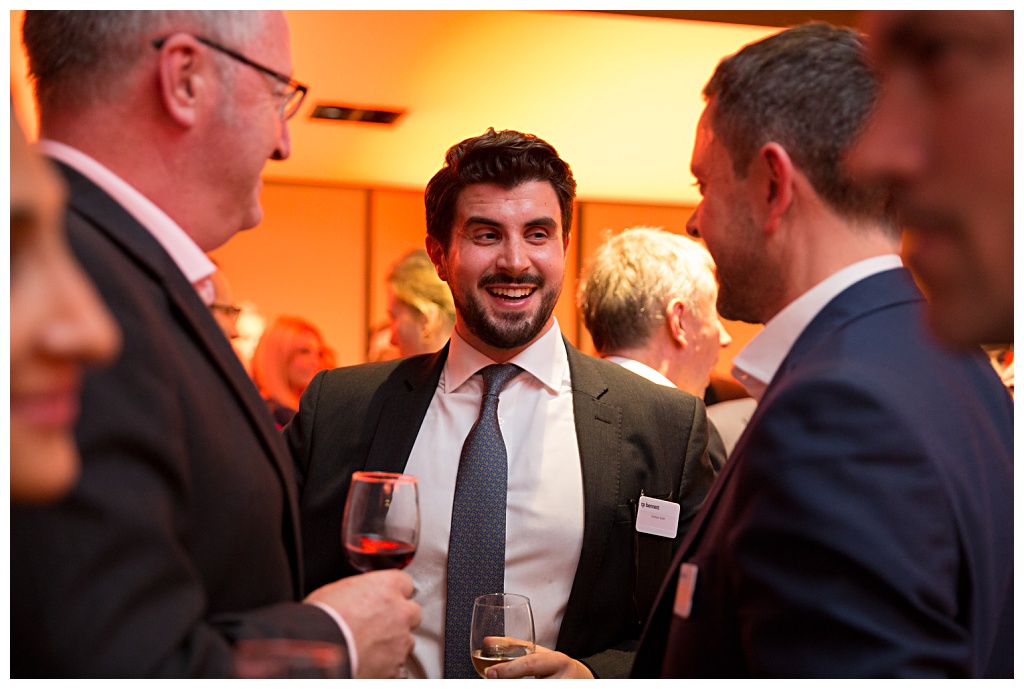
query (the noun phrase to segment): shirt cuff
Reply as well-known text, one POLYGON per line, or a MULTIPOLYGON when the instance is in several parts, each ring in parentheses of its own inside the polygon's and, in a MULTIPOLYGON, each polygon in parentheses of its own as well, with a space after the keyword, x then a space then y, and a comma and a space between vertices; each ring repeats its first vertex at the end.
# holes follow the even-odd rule
POLYGON ((349 627, 342 617, 335 609, 324 603, 320 602, 310 602, 309 604, 317 607, 325 611, 335 622, 341 631, 346 643, 348 652, 351 676, 353 678, 357 677, 358 661, 358 656, 354 637, 349 627))

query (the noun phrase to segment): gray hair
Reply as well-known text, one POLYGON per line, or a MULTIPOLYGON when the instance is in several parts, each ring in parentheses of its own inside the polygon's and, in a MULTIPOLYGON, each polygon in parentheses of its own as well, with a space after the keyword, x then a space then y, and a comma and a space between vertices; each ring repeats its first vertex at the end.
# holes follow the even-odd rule
MULTIPOLYGON (((258 11, 85 11, 81 10, 31 11, 25 13, 23 37, 28 53, 30 72, 41 112, 59 109, 77 110, 118 98, 127 76, 144 56, 156 52, 151 41, 179 32, 193 33, 239 49, 253 41, 263 26, 263 18, 258 11)), ((236 67, 233 60, 217 61, 217 68, 223 76, 229 76, 236 67)))
POLYGON ((744 178, 754 157, 765 143, 775 142, 783 146, 796 165, 807 176, 817 194, 837 212, 848 217, 886 221, 897 232, 890 208, 890 195, 885 187, 856 182, 841 169, 841 160, 865 125, 878 96, 879 84, 868 61, 860 35, 851 29, 835 27, 819 21, 790 28, 747 46, 735 54, 722 60, 702 93, 708 101, 715 99, 711 128, 729 152, 737 175, 744 178))
POLYGON ((707 250, 695 240, 657 228, 636 226, 609 238, 596 252, 591 265, 578 292, 579 307, 597 350, 601 353, 643 346, 665 320, 665 310, 670 300, 677 298, 702 321, 718 317, 714 307, 718 291, 714 273, 714 262, 707 250))

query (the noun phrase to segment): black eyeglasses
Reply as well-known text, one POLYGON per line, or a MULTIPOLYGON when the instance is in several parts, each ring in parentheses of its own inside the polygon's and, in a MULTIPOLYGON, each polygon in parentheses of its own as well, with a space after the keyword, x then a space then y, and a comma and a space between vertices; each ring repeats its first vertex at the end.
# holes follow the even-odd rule
POLYGON ((210 310, 223 312, 232 323, 236 323, 243 309, 233 304, 219 303, 215 303, 210 304, 210 310))
MULTIPOLYGON (((235 51, 207 38, 193 35, 192 37, 199 42, 267 75, 284 84, 287 90, 281 95, 282 101, 279 111, 285 120, 292 118, 299 110, 308 92, 309 87, 288 76, 264 66, 235 51)), ((169 37, 152 40, 153 47, 160 49, 169 37)))

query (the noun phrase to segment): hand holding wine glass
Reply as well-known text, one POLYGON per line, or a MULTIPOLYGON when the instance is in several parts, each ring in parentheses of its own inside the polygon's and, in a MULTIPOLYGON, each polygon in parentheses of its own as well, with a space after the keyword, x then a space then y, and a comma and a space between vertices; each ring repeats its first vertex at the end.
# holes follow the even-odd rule
POLYGON ((355 472, 350 485, 344 511, 342 537, 348 560, 353 567, 363 572, 385 569, 402 569, 412 560, 418 544, 419 528, 418 483, 415 476, 378 472, 355 472))
POLYGON ((534 652, 535 646, 534 622, 529 598, 518 594, 494 593, 478 597, 474 602, 471 626, 470 651, 473 664, 479 675, 485 678, 487 669, 495 665, 513 660, 534 652))

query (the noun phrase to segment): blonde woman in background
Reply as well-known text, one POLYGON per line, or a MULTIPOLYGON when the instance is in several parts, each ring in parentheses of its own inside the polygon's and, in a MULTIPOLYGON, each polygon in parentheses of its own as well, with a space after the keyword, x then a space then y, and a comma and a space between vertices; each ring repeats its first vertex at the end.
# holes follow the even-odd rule
POLYGON ((298 410, 300 396, 317 372, 334 366, 333 353, 326 344, 319 329, 308 321, 292 316, 279 316, 264 332, 254 352, 251 363, 253 379, 265 400, 279 428, 287 424, 298 410))
POLYGON ((391 344, 396 347, 402 357, 435 352, 442 348, 449 339, 455 323, 455 305, 448 285, 440 279, 425 249, 421 248, 410 252, 395 264, 388 278, 388 312, 390 320, 391 344))

